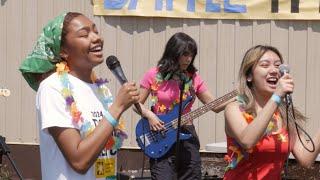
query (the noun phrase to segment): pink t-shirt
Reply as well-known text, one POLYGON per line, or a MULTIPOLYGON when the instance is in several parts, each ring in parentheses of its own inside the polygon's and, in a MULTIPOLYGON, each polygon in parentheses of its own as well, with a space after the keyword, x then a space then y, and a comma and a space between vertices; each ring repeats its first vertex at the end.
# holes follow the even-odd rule
MULTIPOLYGON (((158 68, 154 67, 145 73, 139 85, 143 88, 151 90, 151 100, 153 104, 153 111, 157 114, 163 114, 171 110, 179 101, 180 91, 179 87, 179 83, 175 80, 163 80, 158 72, 158 68)), ((204 82, 196 72, 192 77, 192 85, 194 89, 196 94, 198 94, 206 91, 207 87, 205 86, 204 82)), ((184 113, 188 113, 191 109, 192 103, 185 108, 184 113)), ((189 96, 191 94, 189 89, 189 92, 185 92, 185 96, 189 96)), ((192 86, 191 85, 186 86, 192 86)), ((183 98, 186 99, 186 97, 183 98)))

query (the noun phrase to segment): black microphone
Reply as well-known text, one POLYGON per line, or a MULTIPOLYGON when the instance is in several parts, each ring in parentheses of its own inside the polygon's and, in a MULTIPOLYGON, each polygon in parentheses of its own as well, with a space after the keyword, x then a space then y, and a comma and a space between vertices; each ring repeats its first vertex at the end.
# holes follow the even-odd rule
MULTIPOLYGON (((109 55, 106 60, 106 64, 113 74, 117 79, 120 83, 122 85, 127 82, 128 82, 127 79, 124 74, 119 61, 118 62, 118 58, 112 55, 109 55)), ((142 111, 139 103, 135 103, 134 105, 136 108, 139 114, 142 115, 142 111)))
POLYGON ((113 74, 115 77, 116 75, 117 80, 119 81, 121 85, 127 82, 127 79, 124 74, 119 61, 118 61, 117 57, 116 57, 112 55, 108 57, 107 56, 106 63, 106 64, 113 74))
MULTIPOLYGON (((279 70, 282 77, 284 74, 291 72, 290 71, 290 70, 289 66, 285 64, 281 64, 279 67, 279 70)), ((290 94, 286 94, 285 97, 287 103, 289 106, 292 102, 292 98, 290 94)))

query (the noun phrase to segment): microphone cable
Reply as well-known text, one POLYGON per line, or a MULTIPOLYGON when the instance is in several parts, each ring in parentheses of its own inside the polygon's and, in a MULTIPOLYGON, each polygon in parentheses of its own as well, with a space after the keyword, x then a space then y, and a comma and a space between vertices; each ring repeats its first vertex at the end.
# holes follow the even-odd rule
POLYGON ((289 120, 289 114, 294 123, 297 135, 298 135, 299 140, 304 148, 309 152, 311 152, 311 153, 315 151, 315 147, 314 142, 311 137, 296 121, 295 110, 293 105, 293 101, 289 102, 291 103, 287 102, 286 103, 286 118, 288 133, 288 157, 286 161, 285 169, 284 170, 284 174, 285 178, 283 179, 287 179, 288 175, 288 169, 290 150, 290 137, 289 120), (299 132, 299 128, 308 138, 309 139, 305 141, 310 141, 312 145, 312 149, 310 150, 305 144, 302 140, 299 132), (291 113, 289 113, 289 105, 291 108, 291 113))
POLYGON ((299 140, 303 146, 307 151, 311 153, 315 151, 315 147, 314 142, 309 134, 296 122, 295 114, 294 110, 293 105, 291 106, 292 112, 292 113, 295 125, 296 130, 299 140), (308 148, 304 143, 301 138, 299 131, 299 129, 309 138, 305 141, 310 141, 312 145, 312 149, 311 150, 309 149, 308 148))
MULTIPOLYGON (((286 124, 288 132, 288 148, 287 146, 288 152, 288 158, 287 156, 284 172, 284 179, 286 180, 288 177, 288 167, 290 152, 290 136, 289 121, 289 108, 288 110, 289 106, 287 102, 286 104, 286 120, 287 124, 286 124)), ((295 117, 294 114, 293 116, 295 117)))

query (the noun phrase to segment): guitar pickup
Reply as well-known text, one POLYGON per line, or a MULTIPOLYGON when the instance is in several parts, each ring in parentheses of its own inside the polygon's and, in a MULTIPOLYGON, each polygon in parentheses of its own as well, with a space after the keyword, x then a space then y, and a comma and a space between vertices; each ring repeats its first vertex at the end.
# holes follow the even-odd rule
POLYGON ((160 133, 162 138, 166 138, 166 130, 161 130, 160 133))
POLYGON ((140 141, 143 146, 145 147, 151 144, 150 143, 148 136, 147 138, 147 136, 148 132, 147 134, 141 135, 139 138, 140 141))

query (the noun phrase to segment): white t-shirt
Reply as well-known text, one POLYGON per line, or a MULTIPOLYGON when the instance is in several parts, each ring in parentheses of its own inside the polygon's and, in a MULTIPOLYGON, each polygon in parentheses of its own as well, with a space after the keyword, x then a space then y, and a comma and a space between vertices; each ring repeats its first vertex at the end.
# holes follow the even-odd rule
MULTIPOLYGON (((74 100, 75 100, 78 110, 81 111, 83 119, 83 123, 78 123, 73 122, 70 112, 66 107, 66 101, 61 93, 63 86, 56 72, 43 81, 41 83, 37 93, 36 100, 37 118, 39 122, 40 144, 41 163, 42 179, 47 180, 62 180, 66 179, 71 180, 81 180, 102 179, 106 179, 105 173, 107 167, 101 168, 98 161, 99 159, 105 162, 106 158, 108 163, 108 171, 107 176, 110 176, 110 170, 112 172, 111 176, 115 176, 116 169, 110 169, 110 167, 116 168, 116 152, 104 149, 99 156, 98 160, 94 164, 87 172, 86 174, 80 174, 73 170, 63 155, 53 138, 48 132, 48 127, 57 127, 74 128, 79 129, 82 138, 86 137, 95 127, 102 118, 103 105, 98 98, 97 85, 87 83, 71 75, 68 75, 74 100), (101 173, 104 174, 104 178, 100 177, 101 173)), ((109 90, 106 96, 108 97, 108 108, 112 103, 112 96, 109 90)), ((116 177, 112 177, 109 179, 113 179, 116 177)))

